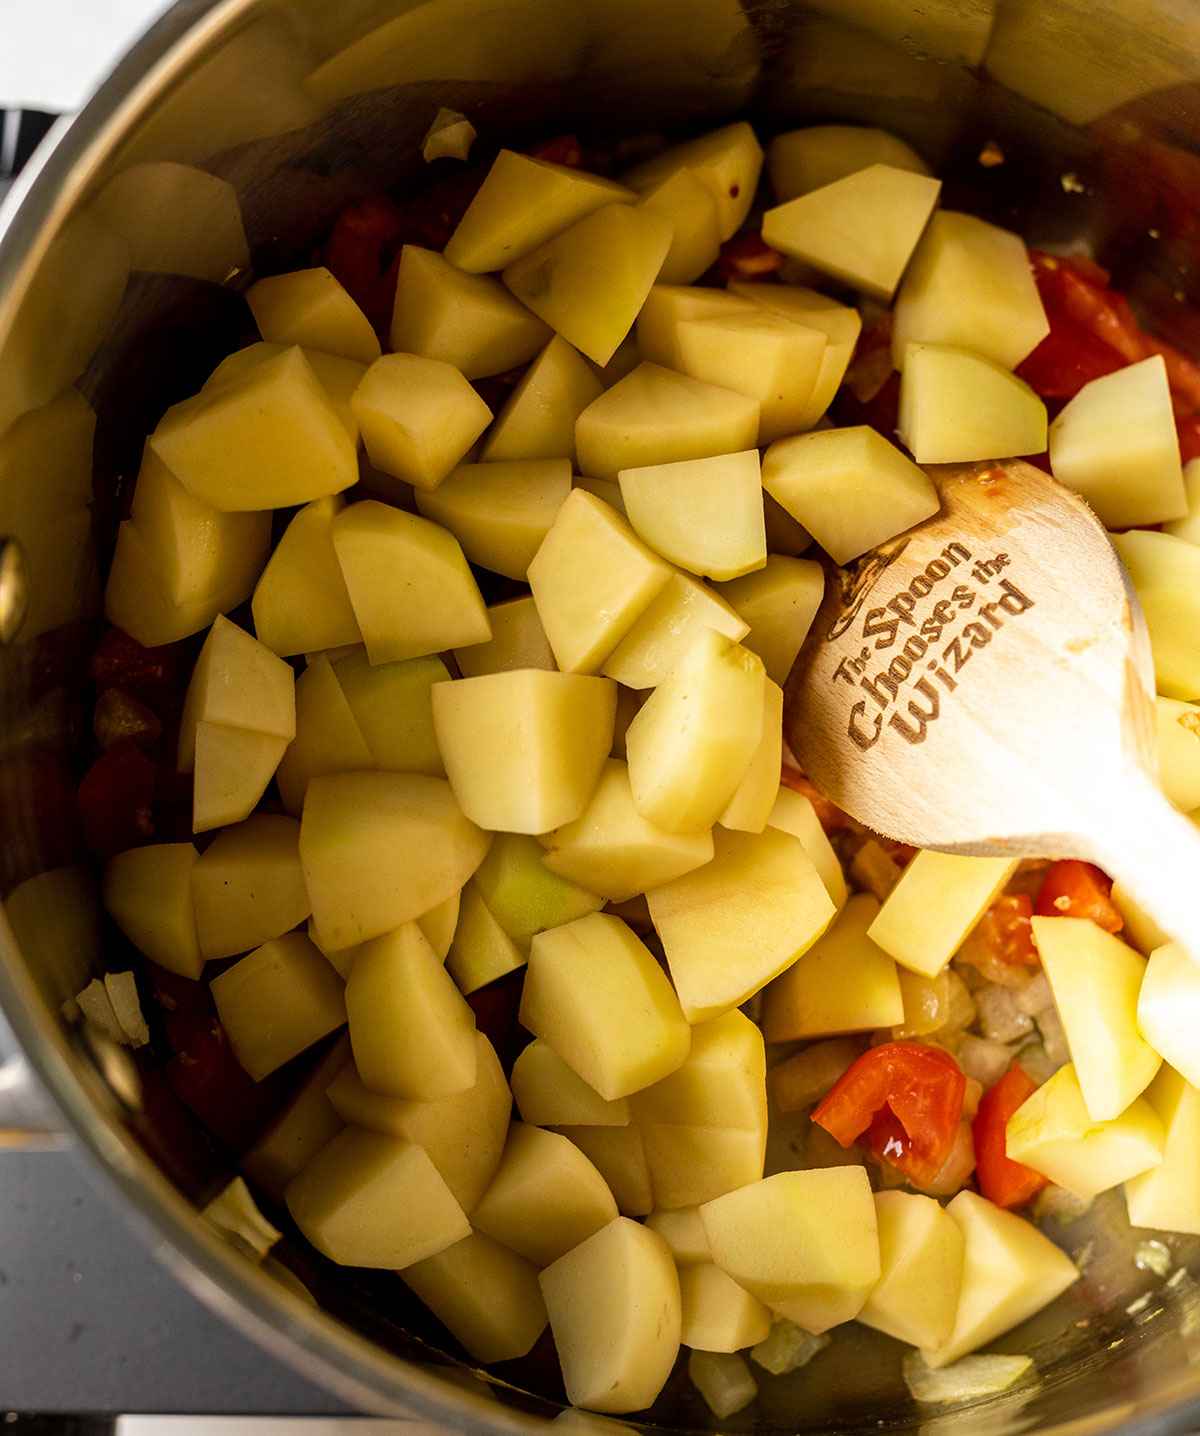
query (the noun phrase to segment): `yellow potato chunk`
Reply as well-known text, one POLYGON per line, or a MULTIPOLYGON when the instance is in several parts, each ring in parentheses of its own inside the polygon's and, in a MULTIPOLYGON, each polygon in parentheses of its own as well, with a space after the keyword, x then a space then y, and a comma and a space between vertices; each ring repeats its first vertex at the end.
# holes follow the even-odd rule
POLYGON ((910 862, 869 928, 869 937, 906 969, 930 977, 938 975, 1013 874, 1016 860, 954 855, 922 849, 910 862))
POLYGON ((824 592, 824 573, 819 563, 771 553, 762 569, 731 581, 719 590, 720 596, 729 603, 749 627, 749 633, 741 640, 744 646, 762 658, 768 679, 781 686, 785 683, 822 600, 824 592))
POLYGON ((545 539, 528 567, 528 578, 539 616, 560 669, 566 672, 595 673, 670 577, 671 571, 639 538, 619 514, 585 490, 574 489, 562 504, 545 539))
POLYGON ((1149 630, 1158 691, 1166 696, 1184 700, 1200 699, 1200 651, 1194 637, 1200 629, 1200 547, 1166 533, 1133 530, 1110 536, 1136 592, 1149 630))
POLYGON ((793 963, 821 936, 836 911, 818 872, 797 837, 770 826, 761 835, 719 831, 714 834, 716 856, 711 863, 646 895, 652 920, 662 942, 679 998, 689 1022, 704 1022, 740 1005, 793 963))
POLYGON ((104 907, 127 938, 148 958, 180 976, 198 980, 205 962, 199 950, 192 896, 192 874, 198 855, 192 842, 160 843, 131 849, 112 857, 105 870, 102 890, 104 907))
POLYGON ((700 1213, 715 1264, 779 1315, 816 1334, 857 1315, 880 1275, 880 1258, 874 1202, 866 1172, 859 1166, 779 1173, 703 1204, 700 1213))
MULTIPOLYGON (((1146 911, 1139 906, 1119 881, 1114 881, 1110 897, 1124 920, 1123 934, 1144 955, 1150 956, 1156 949, 1170 943, 1170 938, 1146 911)), ((1139 1025, 1146 1031, 1143 1019, 1139 1012, 1139 1025)), ((1147 980, 1143 979, 1143 991, 1147 980)))
POLYGON ((1163 1159, 1160 1165, 1126 1181, 1125 1196, 1131 1226, 1195 1235, 1200 1234, 1200 1092, 1171 1067, 1164 1066, 1144 1095, 1162 1123, 1165 1135, 1163 1159))
POLYGON ((456 929, 461 905, 461 892, 456 892, 417 919, 417 925, 426 938, 439 962, 445 962, 456 929))
POLYGON ((285 1187, 343 1128, 344 1122, 327 1095, 327 1091, 343 1069, 352 1066, 348 1038, 343 1034, 313 1069, 279 1116, 242 1159, 242 1170, 249 1179, 277 1201, 282 1200, 285 1187))
POLYGON ((766 564, 766 547, 760 465, 756 448, 738 453, 661 465, 621 470, 619 480, 625 511, 636 532, 662 556, 696 574, 729 580, 766 564))
POLYGON ((475 876, 475 886, 495 919, 523 953, 528 954, 533 937, 541 931, 559 926, 591 913, 603 906, 603 898, 552 872, 543 863, 543 849, 536 839, 527 835, 502 833, 497 836, 475 876))
POLYGON ((652 823, 674 833, 704 832, 718 819, 741 783, 762 740, 766 681, 760 658, 711 630, 705 630, 645 703, 628 728, 625 741, 633 800, 640 814, 652 823))
POLYGON ((762 231, 766 243, 885 303, 889 303, 937 202, 941 183, 935 178, 876 163, 765 212, 762 231))
POLYGON ((623 1097, 609 1102, 587 1084, 557 1055, 547 1042, 538 1038, 523 1049, 512 1068, 511 1085, 514 1099, 525 1122, 541 1127, 571 1125, 624 1127, 631 1121, 629 1100, 623 1097))
POLYGON ((653 285, 640 312, 636 327, 637 345, 641 360, 675 370, 682 368, 682 352, 679 341, 682 323, 712 318, 754 315, 753 306, 723 289, 706 286, 673 285, 664 281, 653 285))
POLYGON ((290 741, 296 733, 295 685, 290 667, 250 635, 224 617, 218 615, 203 646, 192 673, 181 718, 178 763, 180 771, 191 771, 194 764, 196 727, 201 722, 246 730, 290 741))
POLYGON ((1038 916, 1033 919, 1033 938, 1051 986, 1088 1113, 1095 1122, 1118 1117, 1150 1083, 1161 1065, 1161 1058, 1139 1031, 1138 1002, 1148 963, 1129 946, 1088 919, 1038 916))
POLYGON ((299 853, 300 827, 293 818, 260 813, 218 835, 197 860, 192 871, 192 891, 199 948, 205 960, 244 953, 290 931, 304 921, 311 910, 299 853))
POLYGON ((455 1337, 474 1360, 485 1363, 515 1359, 528 1354, 545 1327, 547 1316, 535 1265, 476 1230, 467 1237, 431 1257, 407 1267, 399 1276, 455 1337))
POLYGON ((901 440, 919 464, 961 462, 1042 453, 1047 445, 1047 406, 1026 383, 995 361, 961 348, 942 344, 910 343, 904 354, 899 406, 898 430, 901 440))
POLYGON ((860 426, 812 432, 777 441, 768 449, 763 462, 763 486, 813 536, 835 562, 844 564, 938 512, 941 503, 929 478, 899 450, 870 427, 860 426))
POLYGON ((685 1061, 692 1037, 670 983, 643 943, 618 917, 595 913, 535 936, 521 1000, 520 1021, 528 1030, 543 1038, 580 1077, 609 1101, 630 1094, 666 1076, 685 1061))
POLYGON ((380 471, 423 489, 434 489, 459 462, 491 421, 491 411, 458 369, 447 362, 410 353, 386 355, 370 367, 353 397, 352 405, 371 464, 380 471))
POLYGON ((300 830, 300 857, 316 927, 323 948, 341 949, 387 933, 421 916, 462 888, 486 854, 490 839, 462 814, 446 781, 424 775, 362 772, 325 775, 310 780, 300 830))
POLYGON ((669 1250, 659 1236, 627 1218, 618 1217, 542 1272, 540 1279, 569 1402, 573 1405, 609 1413, 640 1411, 651 1405, 668 1378, 679 1350, 681 1323, 679 1280, 669 1250))
POLYGON ((772 188, 778 200, 783 202, 818 189, 874 164, 881 164, 919 174, 929 174, 928 168, 917 152, 902 140, 882 129, 848 125, 819 125, 789 131, 774 137, 767 148, 766 163, 772 188))
POLYGON ((822 826, 811 801, 804 795, 781 785, 767 825, 787 832, 798 839, 816 868, 835 907, 842 908, 847 896, 847 886, 840 862, 822 826))
POLYGON ((346 1021, 343 983, 323 956, 303 933, 291 932, 261 946, 211 981, 211 990, 219 1018, 239 1063, 258 1082, 346 1021))
POLYGON ((707 457, 744 450, 756 444, 759 426, 759 401, 652 364, 640 364, 580 413, 576 426, 578 464, 583 473, 597 479, 614 479, 622 469, 707 457))
POLYGON ((463 677, 472 678, 487 674, 523 669, 544 669, 552 672, 557 667, 532 595, 489 606, 487 613, 493 637, 489 641, 456 650, 455 657, 463 677))
POLYGON ((453 471, 435 491, 416 491, 417 511, 453 532, 471 562, 514 579, 524 579, 530 562, 543 541, 571 487, 571 466, 568 459, 509 460, 465 465, 453 471))
POLYGON ((445 772, 434 729, 431 694, 434 685, 450 678, 444 661, 433 655, 373 665, 360 647, 335 661, 334 673, 371 755, 371 765, 389 771, 422 773, 431 776, 443 776, 445 772))
POLYGON ((1161 525, 1164 533, 1184 539, 1193 544, 1200 543, 1200 462, 1192 458, 1183 467, 1183 479, 1188 511, 1185 516, 1161 525))
POLYGON ((627 766, 618 760, 608 759, 583 812, 575 820, 546 834, 544 864, 551 871, 611 901, 622 902, 704 865, 714 853, 711 831, 683 834, 668 833, 644 819, 634 804, 627 766))
POLYGON ((684 573, 675 573, 605 661, 602 672, 626 686, 640 690, 654 687, 666 679, 686 653, 702 630, 711 629, 736 642, 745 638, 750 626, 712 589, 684 573))
POLYGON ((294 347, 249 369, 240 377, 205 391, 168 409, 149 442, 154 453, 195 497, 225 511, 261 510, 302 503, 342 491, 357 481, 358 471, 354 446, 303 353, 294 347))
POLYGON ((689 1055, 680 1067, 657 1083, 638 1092, 631 1101, 636 1120, 643 1126, 654 1123, 743 1129, 766 1134, 765 1055, 762 1032, 746 1015, 736 1010, 694 1027, 689 1055))
POLYGON ((682 1312, 681 1341, 683 1345, 702 1351, 734 1352, 756 1344, 767 1336, 771 1325, 771 1313, 767 1307, 711 1262, 686 1266, 679 1273, 682 1312))
POLYGON ((622 1127, 604 1127, 585 1125, 568 1125, 557 1128, 586 1154, 605 1178, 616 1200, 620 1212, 626 1216, 643 1216, 652 1211, 655 1204, 649 1169, 641 1131, 635 1123, 622 1127))
POLYGON ((627 184, 642 193, 681 171, 689 171, 710 191, 717 209, 719 238, 723 241, 732 237, 745 221, 753 201, 763 162, 763 153, 751 126, 744 121, 739 121, 673 147, 636 167, 624 177, 627 184))
POLYGON ((645 191, 640 201, 641 206, 662 216, 671 224, 673 233, 671 246, 659 272, 660 282, 670 284, 690 284, 707 271, 717 260, 721 244, 718 212, 711 190, 691 171, 684 169, 676 172, 645 191))
POLYGON ((1171 802, 1182 811, 1189 812, 1200 806, 1200 707, 1173 699, 1158 697, 1156 701, 1156 746, 1158 759, 1160 787, 1171 802))
POLYGON ((488 908, 473 880, 463 888, 458 922, 446 959, 446 967, 464 996, 525 964, 526 955, 504 930, 488 908))
POLYGON ((1074 1064, 1065 1065, 1032 1094, 1008 1121, 1006 1148, 1008 1157, 1034 1169, 1081 1198, 1088 1199, 1162 1163, 1166 1136, 1161 1119, 1145 1098, 1137 1098, 1115 1119, 1097 1122, 1089 1116, 1074 1064))
POLYGON ((356 1067, 365 1086, 381 1095, 428 1101, 470 1089, 476 1082, 475 1017, 416 923, 405 923, 394 931, 365 944, 356 955, 347 980, 345 1003, 356 1067))
POLYGON ((596 364, 607 364, 629 331, 667 256, 674 235, 671 223, 658 213, 622 202, 600 207, 503 270, 503 283, 524 305, 596 364))
POLYGON ((296 679, 297 732, 278 768, 278 785, 285 808, 294 816, 301 816, 308 785, 313 777, 331 773, 368 769, 376 766, 362 733, 333 669, 327 659, 320 655, 296 679))
POLYGON ((783 690, 769 679, 765 680, 761 739, 745 774, 719 819, 724 828, 759 834, 766 826, 777 796, 782 757, 782 728, 784 697, 783 690))
POLYGON ((460 269, 474 275, 502 269, 602 206, 630 202, 635 196, 624 186, 577 169, 502 149, 445 247, 445 258, 460 269))
POLYGON ((470 380, 504 372, 529 361, 551 339, 550 328, 536 314, 512 297, 495 278, 464 273, 434 251, 407 244, 402 248, 390 335, 391 349, 451 364, 470 380))
POLYGON ((547 832, 578 817, 587 804, 612 745, 616 686, 610 679, 529 669, 436 684, 432 691, 434 726, 450 783, 461 808, 471 820, 487 830, 534 834, 547 832))
POLYGON ((913 342, 957 345, 983 355, 1012 370, 1045 338, 1049 328, 1022 237, 968 214, 943 210, 934 214, 914 254, 899 291, 893 313, 893 363, 902 369, 907 345, 913 342))
MULTIPOLYGON (((144 645, 151 647, 176 641, 208 627, 218 615, 242 602, 247 594, 234 589, 209 595, 183 604, 174 604, 167 594, 152 552, 136 527, 130 520, 119 524, 114 555, 104 595, 105 618, 144 645)), ((85 511, 77 520, 62 520, 55 530, 56 553, 72 534, 71 524, 80 544, 89 541, 91 518, 85 511)), ((43 631, 58 624, 44 624, 38 615, 44 610, 40 605, 25 622, 21 632, 43 631)), ((78 616, 82 589, 77 591, 67 601, 68 616, 78 616)))
POLYGON ((687 1124, 647 1123, 640 1128, 656 1206, 668 1208, 692 1207, 763 1178, 766 1134, 765 1121, 762 1130, 687 1124))
POLYGON ((932 1198, 896 1191, 880 1191, 875 1199, 882 1276, 856 1319, 866 1325, 913 1346, 935 1349, 947 1343, 953 1330, 962 1282, 964 1240, 962 1231, 952 1217, 932 1198))
POLYGON ((260 279, 246 293, 246 299, 265 342, 302 346, 368 364, 380 357, 380 344, 371 324, 357 303, 327 268, 315 267, 260 279))
POLYGON ((1164 942, 1153 948, 1143 974, 1137 1005, 1136 1017, 1138 1030, 1152 1049, 1181 1073, 1193 1085, 1200 1083, 1200 1050, 1196 1041, 1196 1023, 1200 1015, 1200 969, 1176 944, 1164 942))
MULTIPOLYGON (((357 446, 360 436, 359 424, 352 407, 352 397, 366 373, 367 365, 333 354, 306 347, 302 352, 352 443, 357 446)), ((231 381, 243 378, 254 367, 285 352, 290 346, 260 341, 233 352, 218 364, 203 387, 205 393, 231 381)))
POLYGON ((336 495, 310 503, 294 517, 276 547, 254 590, 252 610, 256 635, 263 644, 281 657, 359 643, 361 636, 332 540, 333 522, 344 505, 336 495))
POLYGON ((574 461, 576 454, 575 427, 579 414, 602 394, 603 386, 585 359, 560 336, 555 335, 521 378, 497 416, 479 454, 483 461, 550 459, 564 458, 574 461))
POLYGON ((484 602, 457 539, 439 525, 373 500, 366 500, 347 507, 337 518, 332 529, 334 546, 372 665, 417 657, 491 638, 484 602))
POLYGON ((505 1076, 491 1044, 481 1033, 475 1032, 476 1078, 472 1086, 460 1092, 428 1101, 412 1100, 379 1094, 365 1087, 352 1061, 346 1062, 327 1089, 329 1102, 341 1119, 350 1125, 408 1140, 424 1150, 464 1211, 471 1212, 485 1191, 501 1160, 509 1124, 512 1099, 505 1076))
POLYGON ((711 1254, 698 1206, 673 1210, 656 1210, 647 1217, 645 1225, 660 1235, 667 1244, 678 1266, 682 1267, 711 1262, 711 1254))
POLYGON ((985 1345, 1051 1303, 1080 1276, 1072 1261, 1032 1224, 971 1192, 963 1191, 945 1209, 960 1228, 964 1240, 961 1291, 950 1340, 936 1348, 921 1350, 929 1366, 941 1368, 985 1345))
POLYGON ((201 721, 195 726, 193 799, 193 831, 198 833, 242 821, 252 813, 277 770, 289 744, 287 739, 226 725, 201 721))
POLYGON ((617 1217, 616 1203, 603 1177, 585 1155, 564 1136, 516 1121, 510 1128, 503 1158, 487 1191, 471 1213, 474 1226, 540 1267, 546 1267, 617 1217))
POLYGON ((424 1149, 408 1141, 351 1127, 333 1139, 287 1187, 286 1204, 302 1234, 324 1255, 340 1265, 399 1270, 432 1256, 470 1235, 470 1223, 424 1149))
POLYGON ((867 892, 852 896, 824 935, 766 990, 763 1014, 764 1031, 773 1043, 899 1026, 904 1022, 904 1003, 895 961, 869 937, 868 931, 879 911, 879 902, 867 892))

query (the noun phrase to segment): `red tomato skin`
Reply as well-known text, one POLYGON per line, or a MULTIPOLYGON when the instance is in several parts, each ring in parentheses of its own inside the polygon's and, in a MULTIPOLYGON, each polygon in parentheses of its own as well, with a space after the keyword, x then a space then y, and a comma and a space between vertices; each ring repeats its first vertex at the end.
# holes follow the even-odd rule
POLYGON ((976 1177, 981 1193, 1001 1208, 1008 1209, 1025 1205, 1049 1183, 1047 1178, 1008 1157, 1006 1151, 1006 1130, 1010 1118, 1038 1087, 1015 1061, 1003 1077, 982 1097, 972 1126, 976 1158, 976 1177))
POLYGON ((1095 865, 1075 859, 1054 861, 1047 870, 1037 896, 1034 911, 1038 916, 1066 916, 1089 919, 1107 932, 1116 934, 1122 930, 1125 922, 1110 897, 1112 880, 1095 865))
POLYGON ((100 755, 85 775, 78 789, 79 812, 86 846, 97 857, 107 859, 126 849, 142 845, 155 836, 153 813, 156 779, 156 765, 133 740, 123 739, 100 755))

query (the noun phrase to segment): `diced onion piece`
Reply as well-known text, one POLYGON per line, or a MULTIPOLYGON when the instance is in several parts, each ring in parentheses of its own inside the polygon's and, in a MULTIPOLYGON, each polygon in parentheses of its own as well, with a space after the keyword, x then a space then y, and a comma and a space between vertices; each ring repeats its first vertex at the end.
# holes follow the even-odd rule
POLYGON ((260 1264, 283 1235, 260 1212, 243 1178, 234 1178, 202 1211, 203 1218, 253 1261, 260 1264))
POLYGON ((1011 989, 993 985, 979 989, 975 997, 981 1030, 987 1038, 1001 1042, 1012 1042, 1028 1035, 1033 1029, 1033 1019, 1021 1010, 1011 989))
POLYGON ((692 1351, 688 1363, 689 1377, 717 1419, 724 1419, 742 1410, 756 1399, 758 1387, 746 1362, 740 1355, 692 1351))
POLYGON ((827 1334, 813 1335, 785 1318, 774 1321, 769 1335, 750 1350, 750 1356, 755 1363, 774 1375, 783 1375, 804 1367, 832 1342, 827 1334))
POLYGON ((915 1402, 931 1404, 948 1404, 977 1399, 1007 1390, 1033 1368, 1032 1358, 1025 1356, 986 1355, 967 1356, 948 1366, 937 1370, 930 1369, 921 1354, 913 1350, 904 1357, 902 1368, 905 1382, 915 1402))
POLYGON ((111 1041, 120 1045, 129 1045, 129 1039, 117 1018, 104 982, 99 979, 95 979, 76 995, 76 1001, 85 1020, 111 1041))
POLYGON ((966 1075, 980 1082, 985 1089, 991 1087, 1004 1075, 1013 1059, 1012 1049, 1000 1042, 968 1034, 963 1039, 957 1053, 959 1064, 966 1075))
POLYGON ((422 154, 427 163, 440 158, 447 157, 466 161, 477 133, 475 127, 459 112, 443 107, 438 111, 424 139, 422 154))
POLYGON ((870 892, 882 903, 899 881, 902 871, 900 865, 876 840, 868 838, 858 850, 850 864, 850 875, 856 884, 870 892))
POLYGON ((150 1033, 141 1008, 137 991, 136 980, 132 971, 108 974, 104 977, 104 986, 114 1014, 129 1044, 136 1048, 148 1045, 150 1033))
POLYGON ((1054 1064, 1055 1071, 1071 1059, 1064 1027, 1056 1009, 1052 1008, 1040 1013, 1037 1018, 1037 1025, 1048 1061, 1054 1064))
POLYGON ((1041 1014, 1054 1009, 1054 998, 1045 972, 1039 972, 1025 987, 1016 990, 1016 1000, 1018 1008, 1031 1017, 1039 1018, 1041 1014))

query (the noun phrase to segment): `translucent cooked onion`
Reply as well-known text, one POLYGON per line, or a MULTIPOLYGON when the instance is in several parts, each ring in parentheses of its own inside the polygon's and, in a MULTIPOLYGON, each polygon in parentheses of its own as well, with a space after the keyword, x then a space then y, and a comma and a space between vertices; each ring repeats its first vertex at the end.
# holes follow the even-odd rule
POLYGON ((1012 1049, 1003 1043, 971 1034, 967 1034, 960 1045, 957 1056, 961 1067, 965 1074, 981 1083, 985 1090, 993 1085, 1004 1075, 1013 1059, 1012 1049))
POLYGON ((724 1419, 742 1410, 754 1401, 757 1395, 757 1384, 746 1361, 739 1355, 698 1351, 691 1351, 688 1362, 689 1377, 717 1419, 724 1419))
POLYGON ((1055 1072, 1071 1059, 1064 1028, 1056 1009, 1052 1008, 1042 1012, 1037 1019, 1037 1026, 1048 1061, 1053 1063, 1055 1072))
POLYGON ((913 1351, 904 1357, 902 1370, 906 1384, 914 1400, 926 1404, 951 1404, 993 1395, 1008 1389, 1032 1370, 1033 1362, 1029 1356, 977 1355, 968 1356, 941 1369, 931 1369, 919 1352, 913 1351))
POLYGON ((950 1152, 942 1167, 930 1183, 917 1189, 930 1196, 951 1196, 957 1194, 969 1179, 975 1168, 974 1142, 970 1123, 964 1120, 960 1125, 950 1152))
POLYGON ((813 1335, 789 1320, 782 1318, 774 1322, 767 1337, 749 1351, 750 1356, 755 1363, 774 1375, 782 1375, 804 1367, 831 1343, 829 1335, 813 1335))
POLYGON ((1033 1019, 1018 1006, 1016 995, 1007 987, 993 985, 979 990, 975 995, 980 1027, 984 1036, 992 1040, 1005 1043, 1015 1042, 1033 1031, 1033 1019))
POLYGON ((768 1082, 772 1097, 781 1112, 793 1112, 812 1106, 824 1096, 863 1050, 862 1042, 852 1038, 835 1038, 814 1043, 770 1070, 768 1082))
POLYGON ((1044 972, 1039 972, 1025 987, 1017 991, 1016 996, 1017 1004, 1021 1011, 1036 1019, 1041 1013, 1055 1009, 1054 997, 1048 980, 1044 972))

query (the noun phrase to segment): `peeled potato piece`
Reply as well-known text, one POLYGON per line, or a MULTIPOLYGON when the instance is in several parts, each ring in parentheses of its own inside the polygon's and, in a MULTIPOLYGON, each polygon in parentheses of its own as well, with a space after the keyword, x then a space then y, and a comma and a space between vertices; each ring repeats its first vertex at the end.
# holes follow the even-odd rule
POLYGON ((500 411, 482 446, 479 457, 485 461, 564 458, 575 461, 575 425, 579 414, 603 392, 603 386, 586 360, 565 340, 556 334, 520 379, 500 411))
POLYGON ((929 174, 928 168, 917 152, 899 138, 882 129, 848 125, 821 125, 801 128, 776 135, 767 148, 766 162, 772 188, 778 200, 783 202, 820 188, 874 164, 882 164, 920 174, 929 174))
POLYGON ((950 345, 910 343, 904 354, 898 424, 899 437, 919 464, 964 462, 1042 453, 1047 444, 1047 419, 1045 402, 1022 380, 991 359, 950 345))
POLYGON ((917 1347, 935 1348, 947 1343, 953 1330, 962 1280, 964 1240, 960 1227, 934 1199, 898 1191, 880 1191, 874 1195, 881 1259, 881 1278, 856 1318, 866 1325, 917 1347))
POLYGON ((194 667, 181 717, 178 757, 180 771, 191 771, 194 764, 196 732, 198 723, 217 724, 290 741, 296 733, 295 685, 291 668, 256 639, 222 616, 216 618, 194 667))
POLYGON ((289 745, 287 739, 232 726, 202 721, 196 724, 195 734, 193 796, 193 831, 199 833, 241 821, 250 816, 265 792, 289 745))
POLYGON ((679 1273, 682 1313, 681 1344, 700 1351, 734 1352, 756 1344, 768 1335, 772 1320, 770 1310, 710 1261, 684 1267, 679 1273))
POLYGON ((627 687, 645 689, 653 687, 665 679, 688 650, 701 630, 710 628, 737 642, 745 638, 750 628, 713 589, 683 573, 675 573, 604 662, 604 673, 627 687))
MULTIPOLYGON (((302 348, 302 352, 352 444, 357 445, 360 437, 360 428, 352 406, 352 397, 366 373, 367 365, 341 356, 310 348, 302 348)), ((290 346, 259 341, 231 353, 217 365, 202 388, 206 392, 244 376, 249 370, 285 352, 290 346)))
POLYGON ((459 918, 446 960, 447 968, 461 992, 467 995, 525 964, 526 956, 492 914, 473 881, 463 888, 459 918))
MULTIPOLYGON (((175 604, 170 599, 151 551, 136 526, 129 520, 118 526, 115 551, 104 595, 104 612, 108 620, 145 646, 150 647, 171 643, 207 628, 224 611, 234 608, 245 599, 244 585, 208 595, 184 604, 175 604)), ((90 531, 90 515, 81 512, 78 524, 80 542, 90 531)), ((56 537, 56 543, 66 542, 67 532, 60 529, 56 537)))
POLYGON ((361 636, 332 539, 334 521, 344 504, 336 496, 311 502, 294 517, 273 552, 255 588, 251 607, 258 640, 282 657, 360 643, 361 636))
POLYGON ((720 247, 720 221, 712 191, 691 171, 684 169, 676 172, 645 191, 640 201, 641 206, 661 215, 672 224, 673 236, 671 246, 659 272, 661 283, 690 284, 708 270, 718 259, 720 247))
POLYGON ((609 1101, 603 1098, 570 1068, 543 1039, 537 1038, 522 1050, 512 1069, 511 1080, 513 1096, 525 1122, 541 1127, 571 1125, 624 1127, 630 1123, 630 1106, 626 1097, 609 1101))
POLYGON ((718 592, 748 626, 750 632, 741 638, 742 645, 762 658, 768 679, 783 686, 824 596, 825 573, 817 562, 772 553, 768 555, 765 567, 724 584, 718 592))
POLYGON ((758 834, 765 828, 776 799, 782 760, 782 730, 784 695, 780 686, 767 678, 764 683, 761 737, 744 775, 718 820, 724 828, 758 834))
POLYGON ((146 956, 171 972, 194 980, 200 978, 204 960, 199 950, 192 896, 192 872, 198 856, 192 842, 164 843, 131 849, 112 858, 106 867, 103 884, 103 904, 127 938, 146 956))
POLYGON ((526 955, 536 933, 573 921, 603 907, 604 899, 549 869, 543 864, 543 849, 536 839, 528 835, 501 833, 496 836, 474 879, 474 884, 495 919, 526 955))
POLYGON ((673 1210, 656 1210, 647 1217, 645 1225, 660 1235, 666 1242, 678 1266, 682 1267, 710 1262, 711 1255, 698 1206, 673 1210))
MULTIPOLYGON (((1200 1082, 1200 1052, 1195 1041, 1195 1021, 1200 1009, 1200 969, 1179 946, 1165 940, 1154 946, 1142 979, 1137 1001, 1137 1023, 1139 1031, 1152 1048, 1194 1085, 1200 1082)), ((1122 910, 1129 911, 1128 904, 1122 910)))
POLYGON ((621 1213, 626 1216, 642 1216, 652 1211, 655 1205, 648 1164, 641 1132, 633 1122, 623 1127, 602 1127, 586 1125, 567 1125, 557 1128, 587 1155, 607 1181, 621 1213))
POLYGON ((327 1090, 345 1068, 352 1068, 348 1037, 343 1034, 311 1071, 282 1112, 242 1159, 242 1169, 251 1182, 265 1190, 274 1200, 281 1201, 287 1184, 343 1129, 344 1121, 327 1096, 327 1090))
POLYGON ((1200 547, 1167 533, 1133 530, 1110 536, 1134 586, 1149 630, 1158 691, 1166 696, 1186 700, 1200 699, 1200 652, 1194 638, 1200 627, 1200 547))
POLYGON ((192 891, 199 948, 204 959, 227 957, 250 950, 293 929, 303 922, 311 910, 299 856, 300 825, 292 818, 259 813, 246 821, 220 833, 198 858, 192 870, 192 891))
POLYGON ((510 578, 524 580, 529 565, 571 489, 571 462, 566 458, 528 460, 505 460, 459 466, 432 492, 417 491, 417 509, 422 515, 443 525, 458 539, 469 561, 510 578))
POLYGON ((642 194, 682 170, 692 173, 709 191, 717 208, 719 237, 723 241, 731 238, 744 222, 753 202, 763 161, 763 153, 751 126, 744 121, 739 121, 673 147, 636 167, 624 176, 624 181, 642 194))
POLYGON ((493 637, 488 641, 456 650, 455 657, 463 678, 470 678, 497 672, 535 668, 553 671, 556 667, 554 656, 537 611, 536 603, 531 595, 489 606, 486 610, 493 637))
POLYGON ((301 815, 308 784, 313 777, 335 772, 367 769, 376 766, 332 667, 324 657, 317 657, 296 681, 297 734, 284 755, 278 771, 278 785, 285 808, 297 818, 301 815))
POLYGON ((1200 1234, 1200 1092, 1171 1067, 1164 1066, 1144 1096, 1164 1126, 1165 1142, 1162 1164, 1126 1181, 1125 1193, 1130 1225, 1193 1235, 1200 1234))
MULTIPOLYGON (((686 322, 715 318, 743 316, 755 314, 754 307, 724 289, 705 286, 676 285, 663 281, 653 285, 638 316, 636 328, 637 347, 642 360, 674 370, 682 369, 682 353, 679 341, 681 326, 686 322)), ((701 374, 697 377, 711 383, 720 383, 701 374)))
POLYGON ((247 291, 246 298, 264 340, 285 345, 299 345, 369 364, 380 356, 380 344, 368 319, 359 306, 327 268, 317 267, 260 279, 247 291))
POLYGON ((787 832, 799 840, 813 863, 836 908, 841 908, 846 901, 847 887, 841 864, 809 798, 793 789, 781 785, 767 825, 787 832))
POLYGON ((442 776, 445 772, 434 729, 431 694, 433 686, 450 678, 442 658, 430 655, 389 663, 371 664, 365 651, 359 647, 335 661, 333 671, 369 751, 372 762, 358 766, 374 766, 384 770, 442 776))

